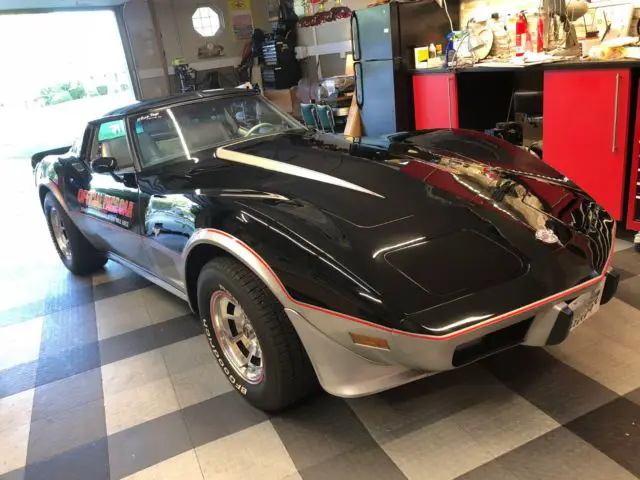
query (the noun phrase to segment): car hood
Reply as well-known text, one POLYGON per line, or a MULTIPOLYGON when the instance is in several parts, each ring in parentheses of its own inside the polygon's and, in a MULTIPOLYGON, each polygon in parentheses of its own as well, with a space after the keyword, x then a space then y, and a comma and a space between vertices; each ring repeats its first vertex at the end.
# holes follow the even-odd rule
MULTIPOLYGON (((172 190, 233 199, 249 212, 283 228, 378 293, 381 299, 402 315, 433 310, 433 316, 457 299, 482 295, 488 298, 500 295, 499 287, 508 283, 517 293, 499 301, 502 310, 528 303, 573 286, 602 271, 611 251, 613 223, 609 215, 573 184, 522 149, 475 132, 451 130, 400 134, 381 139, 353 138, 297 132, 277 134, 243 141, 211 151, 212 158, 187 167, 182 162, 167 170, 165 178, 172 190)), ((416 330, 428 328, 422 319, 416 330)))

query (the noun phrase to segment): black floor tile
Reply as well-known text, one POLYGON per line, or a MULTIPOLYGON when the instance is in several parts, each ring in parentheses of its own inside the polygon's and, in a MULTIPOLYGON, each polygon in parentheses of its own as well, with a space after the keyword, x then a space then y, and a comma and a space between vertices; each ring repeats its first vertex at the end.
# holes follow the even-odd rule
POLYGON ((640 275, 640 254, 632 248, 621 251, 615 253, 613 259, 613 266, 616 268, 621 268, 635 275, 640 275))
POLYGON ((95 301, 101 300, 147 287, 151 285, 151 283, 142 277, 133 273, 131 274, 113 281, 107 282, 94 286, 93 293, 95 301))
POLYGON ((0 476, 0 480, 24 480, 26 471, 25 472, 25 468, 21 468, 21 469, 14 470, 1 475, 0 476))
POLYGON ((31 418, 32 422, 41 419, 72 409, 103 398, 102 382, 100 369, 96 368, 61 380, 40 386, 35 390, 33 402, 33 406, 31 418))
POLYGON ((81 406, 37 420, 31 422, 27 458, 27 465, 48 459, 85 444, 94 442, 106 436, 106 422, 105 418, 103 400, 99 399, 81 406))
POLYGON ((73 309, 69 309, 54 313, 44 317, 40 350, 40 356, 51 356, 62 353, 62 352, 98 341, 94 306, 92 302, 73 309))
POLYGON ((499 460, 490 461, 479 467, 458 477, 457 480, 521 480, 519 476, 517 476, 506 468, 499 460))
POLYGON ((182 412, 191 438, 195 447, 199 446, 245 429, 267 420, 267 414, 251 406, 236 391, 231 391, 186 408, 182 412))
POLYGON ((45 315, 45 300, 41 299, 27 304, 5 310, 0 312, 0 328, 36 318, 45 315))
POLYGON ((625 398, 619 398, 567 424, 565 427, 640 478, 640 405, 625 398))
POLYGON ((36 383, 36 377, 37 363, 36 361, 22 364, 0 371, 0 398, 3 398, 24 391, 28 390, 34 387, 36 383))
POLYGON ((36 377, 36 385, 39 386, 69 377, 96 368, 100 367, 100 361, 99 344, 97 342, 70 349, 54 355, 43 356, 39 359, 36 377))
POLYGON ((71 277, 66 277, 60 281, 51 281, 51 291, 45 294, 43 298, 38 298, 26 304, 0 312, 0 327, 2 327, 28 320, 38 317, 48 315, 83 305, 90 304, 93 300, 91 283, 89 279, 78 277, 77 281, 71 277))
POLYGON ((555 479, 570 480, 632 480, 634 476, 612 460, 608 458, 588 443, 564 428, 560 427, 537 438, 457 478, 467 480, 504 480, 517 478, 523 480, 555 479))
POLYGON ((351 480, 372 480, 376 479, 393 480, 403 480, 407 478, 377 444, 369 444, 335 456, 324 462, 313 465, 300 471, 300 476, 305 480, 322 480, 334 478, 339 479, 347 478, 351 480))
POLYGON ((110 466, 112 478, 122 478, 133 473, 192 449, 193 447, 181 413, 178 411, 116 433, 108 437, 109 448, 110 466))
POLYGON ((203 334, 202 327, 192 314, 189 314, 166 321, 154 324, 102 340, 100 344, 100 352, 102 365, 114 362, 158 348, 173 344, 186 339, 203 334))
POLYGON ((631 392, 624 396, 627 398, 637 404, 640 405, 640 388, 636 390, 631 392))
POLYGON ((106 437, 78 447, 60 454, 48 460, 28 465, 26 471, 25 480, 106 480, 110 479, 109 464, 109 455, 106 437))
POLYGON ((70 282, 65 282, 61 287, 57 288, 55 293, 47 297, 44 303, 44 315, 54 313, 93 302, 92 287, 89 279, 81 284, 70 282))
POLYGON ((194 337, 203 334, 203 329, 202 325, 193 314, 188 314, 168 321, 155 324, 155 334, 158 342, 158 346, 165 346, 194 337))
POLYGON ((624 269, 619 267, 614 268, 618 274, 619 272, 620 277, 620 281, 624 281, 630 278, 632 278, 636 276, 637 275, 624 269))
POLYGON ((563 424, 591 411, 616 398, 616 394, 599 383, 558 360, 543 349, 526 347, 519 347, 486 359, 481 362, 488 370, 511 389, 560 423, 563 424))
POLYGON ((322 478, 322 472, 331 472, 323 478, 404 478, 404 476, 373 438, 345 401, 339 398, 323 394, 310 399, 301 405, 272 418, 272 423, 298 470, 304 473, 303 478, 322 478))
MULTIPOLYGON (((640 310, 640 276, 636 276, 623 281, 625 282, 620 282, 618 289, 615 296, 626 303, 640 310)), ((634 253, 640 258, 640 253, 634 253)))
POLYGON ((151 325, 145 327, 108 338, 101 341, 99 345, 100 350, 101 364, 105 365, 146 352, 156 349, 159 345, 155 333, 155 325, 151 325))

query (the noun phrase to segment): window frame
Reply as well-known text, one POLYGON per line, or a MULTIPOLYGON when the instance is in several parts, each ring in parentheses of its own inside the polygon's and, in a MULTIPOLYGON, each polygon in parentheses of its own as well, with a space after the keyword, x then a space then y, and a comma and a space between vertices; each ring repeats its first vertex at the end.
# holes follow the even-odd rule
MULTIPOLYGON (((217 37, 223 31, 225 27, 224 16, 222 11, 215 5, 208 5, 198 5, 191 15, 191 26, 195 32, 201 37, 205 39, 212 39, 217 37), (202 9, 209 9, 216 15, 218 19, 219 27, 213 35, 205 35, 196 29, 195 21, 194 16, 202 9)), ((200 26, 203 27, 204 25, 202 21, 200 21, 200 26)), ((201 16, 198 18, 202 19, 204 17, 201 16)))
POLYGON ((86 152, 87 158, 87 162, 92 174, 97 174, 90 167, 93 160, 100 157, 98 150, 99 140, 98 142, 100 128, 105 124, 116 121, 120 121, 123 122, 124 130, 124 134, 127 144, 127 148, 132 161, 131 165, 124 167, 119 166, 113 173, 136 173, 140 171, 140 163, 136 153, 132 147, 131 136, 131 132, 129 126, 130 122, 126 116, 122 116, 120 117, 106 117, 97 121, 91 122, 92 129, 88 151, 86 152))
MULTIPOLYGON (((226 95, 218 97, 207 97, 190 100, 148 109, 143 112, 138 112, 128 115, 126 122, 130 141, 129 143, 130 149, 134 154, 136 165, 136 170, 141 173, 166 166, 167 162, 163 162, 152 165, 145 165, 144 163, 136 133, 135 124, 137 117, 149 113, 166 111, 168 109, 189 105, 214 101, 218 98, 220 99, 237 98, 256 98, 273 108, 277 114, 284 116, 289 121, 296 125, 301 129, 309 130, 294 117, 283 111, 272 102, 261 95, 247 91, 241 91, 232 95, 226 95)), ((272 133, 252 136, 251 139, 272 135, 272 133)), ((233 140, 228 142, 231 143, 238 141, 242 141, 242 138, 233 140)), ((223 146, 227 143, 223 143, 219 146, 223 146)))

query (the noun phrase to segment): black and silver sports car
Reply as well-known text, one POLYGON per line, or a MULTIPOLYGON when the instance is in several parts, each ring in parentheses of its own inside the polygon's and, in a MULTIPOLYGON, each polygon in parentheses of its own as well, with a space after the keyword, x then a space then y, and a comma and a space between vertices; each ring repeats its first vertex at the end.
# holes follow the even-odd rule
POLYGON ((36 154, 32 160, 40 199, 59 256, 72 273, 87 274, 101 268, 109 258, 121 263, 187 301, 202 321, 213 352, 230 383, 254 405, 267 410, 283 409, 320 385, 332 394, 350 398, 378 392, 436 372, 452 369, 516 345, 543 346, 558 343, 616 293, 617 276, 609 270, 616 227, 611 217, 577 186, 523 150, 495 138, 466 130, 437 130, 396 134, 383 138, 348 138, 309 131, 253 91, 219 90, 138 103, 91 122, 74 146, 36 154))

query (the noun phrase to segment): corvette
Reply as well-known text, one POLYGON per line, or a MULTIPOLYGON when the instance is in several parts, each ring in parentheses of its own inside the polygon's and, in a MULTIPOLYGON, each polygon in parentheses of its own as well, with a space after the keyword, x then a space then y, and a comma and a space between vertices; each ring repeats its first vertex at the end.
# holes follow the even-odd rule
POLYGON ((615 221, 580 188, 524 150, 478 132, 462 130, 436 130, 398 133, 379 138, 351 138, 310 131, 253 91, 233 89, 192 93, 128 106, 91 122, 73 145, 35 154, 32 161, 38 193, 55 247, 64 265, 76 275, 92 274, 111 258, 185 300, 200 318, 215 359, 235 389, 256 407, 272 411, 286 408, 313 391, 318 383, 331 394, 346 397, 369 395, 436 373, 465 365, 511 347, 557 345, 615 294, 619 276, 610 268, 615 232, 615 221))

